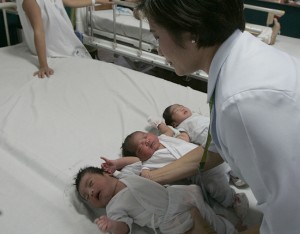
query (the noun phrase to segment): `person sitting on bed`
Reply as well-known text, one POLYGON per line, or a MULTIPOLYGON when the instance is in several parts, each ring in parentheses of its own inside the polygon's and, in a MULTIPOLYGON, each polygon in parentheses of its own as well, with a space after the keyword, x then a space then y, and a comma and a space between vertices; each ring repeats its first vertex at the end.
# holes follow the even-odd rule
POLYGON ((91 5, 97 3, 108 3, 110 0, 56 0, 52 1, 48 0, 17 0, 17 9, 23 30, 26 43, 30 51, 34 54, 38 56, 39 70, 32 75, 36 75, 40 78, 49 77, 54 73, 53 69, 48 64, 47 57, 61 57, 76 56, 86 58, 91 58, 91 57, 86 49, 74 32, 72 24, 66 12, 63 4, 70 7, 82 7, 91 5))
POLYGON ((95 167, 86 167, 79 170, 75 178, 75 183, 76 189, 83 201, 93 208, 106 208, 106 214, 95 219, 95 222, 101 231, 115 233, 131 233, 131 228, 133 223, 151 228, 156 232, 158 228, 161 233, 217 233, 224 234, 237 233, 233 225, 221 216, 216 215, 212 209, 205 202, 199 187, 195 185, 175 185, 165 187, 157 183, 139 176, 133 175, 129 175, 119 179, 103 171, 103 169, 95 167), (208 230, 194 230, 197 226, 197 222, 201 221, 201 216, 209 225, 208 230), (190 212, 193 207, 197 208, 201 215, 193 220, 190 212), (211 230, 211 226, 215 231, 211 230))
MULTIPOLYGON (((148 133, 140 131, 136 131, 126 137, 122 146, 122 153, 124 157, 114 160, 109 160, 103 156, 102 158, 105 162, 101 166, 104 170, 110 173, 114 173, 116 169, 119 170, 126 166, 140 161, 143 165, 137 170, 135 164, 133 168, 137 174, 140 174, 144 177, 151 179, 148 172, 150 170, 155 170, 173 162, 198 146, 180 139, 164 135, 158 136, 152 133, 148 133)), ((189 178, 189 182, 202 186, 211 197, 225 208, 233 207, 237 216, 243 221, 247 214, 249 206, 249 202, 245 193, 237 193, 229 185, 228 180, 224 173, 227 169, 227 165, 222 161, 219 165, 212 168, 205 168, 206 170, 189 178)), ((211 151, 211 155, 215 155, 211 151)))
MULTIPOLYGON (((177 104, 173 104, 166 108, 163 113, 163 119, 150 117, 149 116, 148 121, 151 125, 159 130, 161 134, 164 134, 169 136, 173 136, 175 132, 177 132, 176 137, 195 144, 205 146, 208 134, 210 121, 209 117, 204 116, 198 113, 192 112, 188 107, 181 105, 177 104), (175 131, 168 126, 171 126, 179 131, 175 131)), ((228 173, 230 180, 235 186, 239 188, 246 187, 247 185, 245 182, 236 176, 228 165, 228 173)), ((210 150, 217 152, 217 151, 211 142, 210 150)), ((217 156, 221 158, 220 154, 217 156)))

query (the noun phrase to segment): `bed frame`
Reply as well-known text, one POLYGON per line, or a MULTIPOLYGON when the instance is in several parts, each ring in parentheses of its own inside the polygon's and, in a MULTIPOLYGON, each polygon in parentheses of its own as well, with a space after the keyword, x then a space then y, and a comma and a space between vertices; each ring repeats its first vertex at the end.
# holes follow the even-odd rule
MULTIPOLYGON (((153 45, 146 43, 142 41, 142 32, 143 20, 140 20, 139 34, 139 38, 137 39, 130 38, 119 35, 116 32, 116 6, 119 5, 128 7, 132 8, 132 9, 136 7, 136 3, 113 0, 113 33, 105 32, 94 28, 92 21, 94 9, 93 7, 86 7, 86 17, 83 34, 83 43, 93 47, 105 49, 109 50, 117 54, 136 60, 140 61, 162 68, 169 70, 174 71, 174 68, 167 63, 164 57, 157 55, 157 49, 158 45, 153 45)), ((270 26, 273 22, 275 17, 280 17, 284 15, 284 11, 279 10, 260 7, 252 5, 245 4, 244 7, 249 9, 266 12, 267 16, 266 27, 270 26)), ((265 27, 246 24, 246 30, 255 35, 261 34, 264 28, 265 27)), ((208 76, 204 71, 198 71, 190 75, 191 78, 195 78, 203 81, 207 81, 208 76)))
MULTIPOLYGON (((162 56, 158 55, 157 50, 158 45, 153 45, 142 41, 142 34, 143 20, 140 20, 139 29, 139 38, 135 39, 119 35, 116 32, 116 7, 119 5, 131 8, 135 8, 137 4, 132 2, 113 0, 113 33, 111 33, 95 29, 95 27, 92 20, 95 7, 86 7, 85 21, 84 25, 80 25, 84 28, 78 27, 80 24, 80 19, 76 15, 76 22, 77 30, 82 33, 83 43, 94 48, 100 48, 108 50, 114 53, 136 61, 140 61, 149 64, 153 67, 158 67, 172 71, 174 71, 174 69, 162 56)), ((284 15, 284 11, 245 4, 244 7, 248 9, 266 12, 267 14, 267 18, 266 25, 267 27, 273 23, 275 17, 279 18, 284 15)), ((8 30, 6 15, 6 11, 15 12, 16 4, 12 2, 8 2, 6 3, 0 3, 0 7, 3 11, 4 20, 7 40, 7 44, 10 45, 10 40, 8 30)), ((187 77, 192 78, 207 82, 208 75, 203 71, 200 70, 187 77)), ((258 26, 246 24, 246 30, 255 35, 262 33, 262 26, 258 26)))

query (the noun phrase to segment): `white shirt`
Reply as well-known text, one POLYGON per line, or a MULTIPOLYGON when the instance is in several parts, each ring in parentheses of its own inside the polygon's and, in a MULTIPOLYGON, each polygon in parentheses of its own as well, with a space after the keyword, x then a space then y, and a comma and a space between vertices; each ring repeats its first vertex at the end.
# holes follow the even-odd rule
POLYGON ((129 226, 130 230, 133 222, 141 226, 146 226, 154 229, 159 228, 161 232, 165 234, 184 233, 192 227, 193 223, 190 214, 190 209, 193 207, 197 207, 204 219, 215 229, 218 234, 236 234, 237 232, 231 223, 221 216, 215 214, 213 210, 204 202, 200 188, 195 185, 181 185, 165 187, 157 183, 139 176, 126 176, 119 180, 128 186, 112 197, 106 208, 107 215, 112 219, 124 222, 129 226))
POLYGON ((190 117, 186 119, 177 126, 178 131, 183 131, 187 132, 190 138, 190 141, 196 144, 201 145, 202 145, 204 148, 206 143, 208 132, 210 119, 208 117, 201 115, 197 113, 193 113, 190 117))
POLYGON ((180 158, 187 153, 199 146, 192 143, 187 142, 177 138, 167 136, 163 134, 158 137, 160 143, 166 148, 160 149, 154 152, 154 153, 148 160, 143 162, 143 169, 148 169, 152 170, 156 169, 161 168, 175 161, 180 158))
MULTIPOLYGON (((74 32, 73 27, 63 5, 62 0, 36 0, 36 1, 40 8, 42 17, 45 35, 47 56, 50 57, 64 57, 75 56, 87 58, 91 58, 90 54, 87 51, 84 46, 77 37, 74 32)), ((34 34, 33 29, 27 16, 24 11, 22 5, 24 0, 17 0, 17 8, 23 30, 26 43, 32 53, 36 55, 36 50, 34 42, 34 34)))
POLYGON ((300 225, 298 218, 300 211, 300 203, 298 197, 300 193, 300 133, 300 61, 260 41, 247 32, 243 33, 237 30, 218 50, 212 62, 209 73, 208 86, 208 99, 209 101, 215 88, 215 105, 211 115, 212 126, 211 130, 213 140, 218 150, 234 171, 249 184, 258 203, 258 207, 263 212, 264 216, 260 231, 261 234, 283 233, 300 234, 300 225))

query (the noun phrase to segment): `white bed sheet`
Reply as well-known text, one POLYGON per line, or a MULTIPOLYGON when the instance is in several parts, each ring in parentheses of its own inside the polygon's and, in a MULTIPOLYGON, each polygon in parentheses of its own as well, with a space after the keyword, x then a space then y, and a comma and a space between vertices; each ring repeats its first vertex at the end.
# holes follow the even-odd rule
MULTIPOLYGON (((1 233, 11 234, 28 233, 60 234, 99 233, 95 225, 84 215, 79 214, 73 206, 72 188, 73 177, 80 167, 87 165, 100 165, 99 155, 106 156, 112 159, 119 157, 121 144, 125 136, 135 130, 148 130, 147 119, 148 115, 159 116, 167 106, 173 103, 180 103, 189 107, 193 110, 208 116, 208 106, 206 102, 206 94, 164 80, 111 64, 95 60, 88 60, 76 58, 63 58, 49 59, 50 66, 54 68, 55 73, 51 78, 39 79, 31 75, 37 68, 37 57, 31 55, 24 44, 0 49, 0 181, 1 185, 0 198, 0 221, 1 233)), ((300 57, 299 40, 282 36, 278 36, 275 46, 295 56, 300 57)), ((251 210, 246 221, 250 226, 260 222, 261 214, 255 209, 256 202, 250 189, 239 190, 247 193, 250 202, 251 210)), ((146 233, 143 229, 135 233, 146 233)))
POLYGON ((125 136, 135 130, 146 130, 148 115, 160 115, 165 107, 173 103, 181 103, 188 106, 197 111, 201 110, 203 114, 208 114, 208 108, 206 102, 206 94, 160 79, 125 68, 95 60, 90 60, 75 58, 63 58, 49 59, 50 66, 56 71, 51 78, 39 79, 31 75, 36 70, 37 58, 31 55, 23 44, 0 49, 0 182, 1 186, 0 195, 0 226, 1 233, 10 234, 29 233, 58 234, 100 233, 94 224, 85 216, 78 213, 72 204, 70 194, 72 188, 73 177, 80 167, 87 165, 100 165, 99 155, 103 155, 113 158, 119 157, 121 144, 125 136))

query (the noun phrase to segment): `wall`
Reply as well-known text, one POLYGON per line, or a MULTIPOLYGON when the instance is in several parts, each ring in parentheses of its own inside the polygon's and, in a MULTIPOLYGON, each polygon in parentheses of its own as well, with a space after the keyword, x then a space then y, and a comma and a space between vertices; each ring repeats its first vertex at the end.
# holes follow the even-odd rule
MULTIPOLYGON (((9 27, 10 39, 12 45, 18 43, 17 30, 19 28, 21 28, 18 16, 13 14, 7 13, 7 18, 9 27)), ((4 12, 0 11, 0 47, 2 47, 7 46, 7 42, 5 30, 3 18, 3 13, 4 12)))

